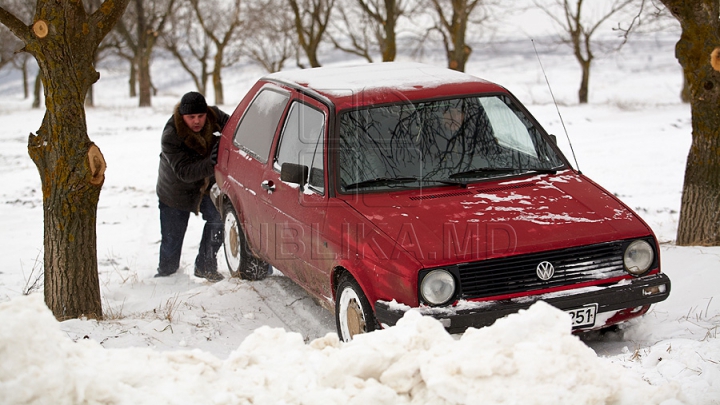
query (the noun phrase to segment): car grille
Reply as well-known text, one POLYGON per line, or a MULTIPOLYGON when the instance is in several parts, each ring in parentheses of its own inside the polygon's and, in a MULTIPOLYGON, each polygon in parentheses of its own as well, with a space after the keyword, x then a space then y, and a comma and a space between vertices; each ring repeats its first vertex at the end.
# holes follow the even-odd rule
POLYGON ((519 293, 540 289, 558 287, 596 280, 626 275, 623 264, 623 241, 618 241, 531 254, 487 260, 459 265, 461 292, 461 298, 468 299, 519 293), (544 261, 550 262, 554 267, 555 275, 547 281, 540 280, 536 271, 538 264, 544 261))

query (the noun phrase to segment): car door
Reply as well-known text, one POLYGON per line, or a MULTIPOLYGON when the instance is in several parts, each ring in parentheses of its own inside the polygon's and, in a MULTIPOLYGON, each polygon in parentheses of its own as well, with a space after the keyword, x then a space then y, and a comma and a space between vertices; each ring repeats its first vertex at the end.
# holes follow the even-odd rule
POLYGON ((274 218, 273 222, 264 230, 268 236, 267 243, 272 255, 271 263, 285 274, 307 289, 319 296, 328 296, 330 267, 334 257, 322 235, 327 206, 325 145, 328 122, 328 108, 318 101, 296 92, 289 106, 273 157, 273 164, 269 166, 263 176, 263 182, 268 190, 261 196, 265 218, 274 218), (283 163, 291 163, 308 166, 308 174, 300 184, 281 181, 281 168, 283 163))
POLYGON ((264 85, 257 93, 244 112, 233 136, 233 147, 228 154, 227 171, 234 205, 242 219, 248 240, 254 252, 263 259, 267 257, 267 247, 264 243, 263 230, 271 219, 263 218, 259 208, 258 197, 265 193, 263 186, 263 178, 268 166, 272 168, 271 148, 282 118, 286 110, 290 96, 289 92, 277 86, 271 85, 264 85))

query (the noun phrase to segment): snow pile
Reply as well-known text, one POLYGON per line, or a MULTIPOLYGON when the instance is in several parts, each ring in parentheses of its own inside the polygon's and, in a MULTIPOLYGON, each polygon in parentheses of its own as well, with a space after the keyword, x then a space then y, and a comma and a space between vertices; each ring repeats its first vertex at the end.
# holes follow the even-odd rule
POLYGON ((470 330, 457 340, 446 333, 439 322, 410 311, 395 327, 360 336, 350 343, 340 343, 334 333, 305 344, 300 334, 264 326, 255 330, 225 361, 200 350, 164 352, 143 348, 106 349, 91 339, 72 340, 64 335, 39 294, 13 299, 0 305, 0 397, 6 404, 197 404, 201 403, 224 404, 497 404, 679 404, 679 389, 673 384, 650 386, 637 375, 598 356, 570 332, 570 318, 564 313, 540 301, 527 310, 500 320, 490 327, 470 330))

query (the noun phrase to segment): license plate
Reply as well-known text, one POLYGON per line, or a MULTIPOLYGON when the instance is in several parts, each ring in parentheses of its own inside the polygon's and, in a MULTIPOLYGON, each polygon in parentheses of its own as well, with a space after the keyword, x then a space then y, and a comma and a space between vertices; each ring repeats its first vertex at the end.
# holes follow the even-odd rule
POLYGON ((594 326, 598 305, 596 304, 588 304, 580 308, 577 308, 564 311, 571 316, 572 320, 572 327, 577 328, 590 326, 594 326))

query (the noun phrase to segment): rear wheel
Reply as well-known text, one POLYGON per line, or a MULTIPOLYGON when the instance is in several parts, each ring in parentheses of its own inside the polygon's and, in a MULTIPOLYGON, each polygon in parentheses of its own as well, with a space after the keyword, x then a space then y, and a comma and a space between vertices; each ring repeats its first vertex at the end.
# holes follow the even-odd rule
POLYGON ((224 207, 223 221, 224 227, 224 251, 228 267, 232 276, 250 280, 261 280, 267 277, 269 268, 268 264, 255 257, 250 250, 243 230, 238 219, 236 212, 230 203, 226 203, 224 207))
POLYGON ((370 304, 359 285, 349 274, 344 274, 341 278, 336 291, 336 297, 335 310, 338 335, 341 340, 347 342, 351 340, 356 334, 367 333, 377 329, 377 322, 370 304))

